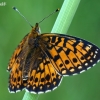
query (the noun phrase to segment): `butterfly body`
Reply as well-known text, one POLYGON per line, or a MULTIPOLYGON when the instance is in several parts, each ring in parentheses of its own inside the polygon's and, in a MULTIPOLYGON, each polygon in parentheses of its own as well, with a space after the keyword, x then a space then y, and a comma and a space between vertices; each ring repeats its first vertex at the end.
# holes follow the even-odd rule
POLYGON ((95 65, 100 59, 100 50, 98 47, 91 43, 82 39, 75 37, 67 35, 51 33, 40 34, 38 23, 35 24, 37 25, 33 28, 32 29, 30 33, 24 37, 24 38, 20 43, 16 49, 11 59, 8 67, 8 71, 10 71, 9 84, 9 91, 12 92, 16 92, 25 88, 27 90, 32 93, 42 93, 50 91, 55 89, 61 82, 63 76, 75 75, 81 73, 95 65))

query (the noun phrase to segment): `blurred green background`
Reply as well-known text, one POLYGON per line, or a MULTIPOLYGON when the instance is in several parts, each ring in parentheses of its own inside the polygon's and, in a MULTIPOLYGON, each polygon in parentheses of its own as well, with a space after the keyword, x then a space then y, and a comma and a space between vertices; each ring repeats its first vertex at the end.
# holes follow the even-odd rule
MULTIPOLYGON (((6 2, 6 6, 0 6, 0 100, 22 100, 22 99, 24 95, 25 91, 24 91, 14 94, 9 93, 7 87, 8 89, 8 81, 9 73, 6 72, 9 60, 13 52, 23 37, 29 32, 30 32, 31 28, 19 14, 12 9, 12 6, 16 6, 20 11, 29 21, 33 26, 37 22, 38 22, 47 15, 49 14, 57 8, 61 8, 63 1, 63 0, 36 0, 24 0, 18 1, 20 0, 15 1, 9 0, 2 1, 0 0, 0 4, 2 2, 6 2)), ((62 82, 60 86, 54 91, 44 94, 40 95, 39 99, 38 100, 84 100, 100 100, 100 71, 99 69, 100 63, 93 68, 79 75, 70 77, 64 77, 62 82)), ((81 0, 81 1, 73 19, 73 20, 67 33, 68 34, 82 38, 92 42, 93 43, 100 47, 100 0, 81 0)), ((50 32, 53 26, 57 16, 57 14, 56 14, 43 21, 40 25, 42 33, 43 32, 50 32)))

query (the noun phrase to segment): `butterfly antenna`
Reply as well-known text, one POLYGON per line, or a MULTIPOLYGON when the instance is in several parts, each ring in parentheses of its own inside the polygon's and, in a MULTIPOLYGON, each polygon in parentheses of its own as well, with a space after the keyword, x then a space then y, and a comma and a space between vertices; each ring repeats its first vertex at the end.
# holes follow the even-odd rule
POLYGON ((61 9, 57 9, 50 14, 41 20, 38 24, 40 23, 47 18, 54 14, 54 13, 59 11, 61 9))
POLYGON ((33 28, 33 27, 29 21, 22 15, 16 7, 11 7, 20 14, 30 26, 33 28))

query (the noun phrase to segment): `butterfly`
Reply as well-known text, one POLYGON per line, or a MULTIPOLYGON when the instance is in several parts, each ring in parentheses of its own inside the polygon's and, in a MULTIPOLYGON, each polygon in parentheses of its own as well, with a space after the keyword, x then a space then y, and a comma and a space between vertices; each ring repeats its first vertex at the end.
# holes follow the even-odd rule
MULTIPOLYGON (((15 93, 24 89, 27 89, 25 90, 35 94, 44 93, 48 92, 57 88, 60 84, 62 80, 63 76, 65 76, 76 75, 85 71, 89 69, 97 63, 100 59, 100 48, 95 45, 83 39, 78 38, 73 36, 55 33, 47 33, 41 34, 40 31, 39 27, 39 23, 36 23, 35 27, 32 26, 32 28, 31 32, 24 37, 14 52, 11 58, 7 69, 10 73, 9 79, 9 83, 8 88, 11 93, 15 93)), ((24 17, 14 6, 13 9, 17 11, 22 17, 24 17)), ((46 18, 53 14, 53 13, 46 17, 46 18)), ((24 19, 27 21, 25 17, 24 19)), ((56 12, 58 11, 57 9, 56 12)), ((43 21, 45 18, 42 20, 43 21)))
POLYGON ((83 72, 89 69, 97 63, 100 59, 100 50, 98 47, 91 43, 87 41, 73 36, 65 35, 61 34, 51 33, 40 34, 39 28, 39 24, 37 22, 35 26, 36 27, 33 27, 30 33, 25 36, 18 46, 13 54, 12 58, 10 60, 9 65, 7 70, 10 72, 9 83, 9 91, 12 93, 14 93, 24 89, 32 93, 45 93, 49 91, 53 90, 59 86, 63 77, 64 76, 75 75, 83 72))

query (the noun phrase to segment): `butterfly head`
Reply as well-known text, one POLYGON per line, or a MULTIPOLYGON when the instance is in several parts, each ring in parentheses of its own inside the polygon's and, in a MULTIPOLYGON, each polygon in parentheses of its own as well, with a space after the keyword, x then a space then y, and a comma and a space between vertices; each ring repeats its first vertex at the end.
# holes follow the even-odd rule
POLYGON ((40 28, 38 23, 36 23, 34 28, 33 26, 31 32, 31 33, 35 35, 36 34, 40 34, 41 32, 40 33, 40 28))

